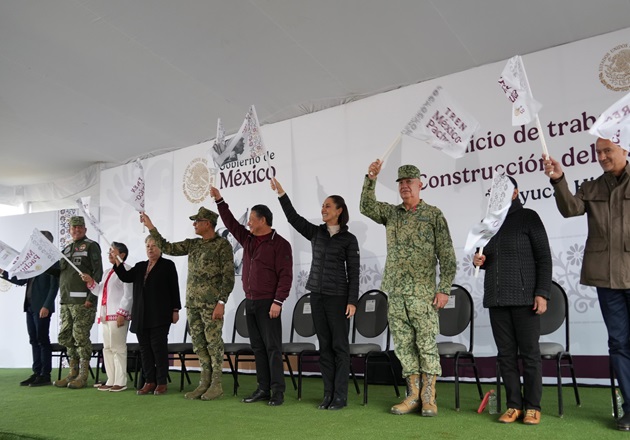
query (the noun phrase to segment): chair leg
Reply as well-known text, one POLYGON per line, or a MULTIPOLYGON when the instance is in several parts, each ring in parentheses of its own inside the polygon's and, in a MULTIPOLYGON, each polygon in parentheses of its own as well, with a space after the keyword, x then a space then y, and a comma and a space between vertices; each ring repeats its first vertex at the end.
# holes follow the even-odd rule
POLYGON ((303 353, 298 354, 298 383, 297 387, 298 399, 299 402, 301 400, 302 384, 302 378, 303 368, 302 359, 303 353))
POLYGON ((368 354, 365 358, 364 365, 364 395, 363 404, 367 406, 368 400, 368 374, 369 356, 369 352, 368 354))
POLYGON ((568 354, 569 364, 570 371, 571 373, 576 401, 577 406, 579 407, 581 406, 581 402, 580 400, 578 387, 575 373, 573 361, 571 354, 568 354))
POLYGON ((561 364, 562 354, 559 354, 557 358, 556 358, 557 380, 558 403, 559 418, 563 418, 563 400, 562 385, 561 364))
POLYGON ((360 388, 359 388, 355 373, 354 372, 352 364, 352 359, 351 357, 350 370, 351 376, 353 380, 357 395, 360 395, 360 388))
POLYGON ((297 390, 297 386, 296 382, 290 362, 288 355, 285 352, 284 357, 284 362, 286 363, 288 370, 289 371, 291 380, 295 390, 297 390))
POLYGON ((459 353, 456 353, 454 360, 454 367, 455 373, 454 371, 455 383, 455 407, 456 411, 460 411, 460 400, 459 377, 459 353))

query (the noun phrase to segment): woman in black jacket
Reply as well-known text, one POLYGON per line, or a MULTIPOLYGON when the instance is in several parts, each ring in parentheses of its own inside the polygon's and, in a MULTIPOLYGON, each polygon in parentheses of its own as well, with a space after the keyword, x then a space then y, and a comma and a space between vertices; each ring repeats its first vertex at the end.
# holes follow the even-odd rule
POLYGON ((543 223, 535 211, 524 208, 518 197, 518 188, 515 180, 508 176, 514 187, 511 206, 501 227, 484 248, 484 255, 474 254, 473 263, 485 270, 483 306, 489 309, 490 322, 498 353, 497 357, 507 394, 507 410, 498 420, 503 423, 511 423, 522 417, 525 424, 537 425, 540 421, 542 386, 542 370, 539 344, 540 330, 540 315, 546 312, 552 278, 552 261, 548 239, 543 223), (523 362, 523 394, 521 388, 518 361, 519 354, 523 362))
POLYGON ((312 262, 306 289, 311 292, 311 304, 314 324, 319 342, 320 358, 319 362, 324 384, 324 397, 318 409, 341 410, 347 403, 348 380, 350 368, 349 343, 348 339, 349 319, 354 315, 358 299, 360 254, 357 239, 348 229, 349 214, 344 200, 341 196, 333 195, 325 199, 321 209, 323 224, 317 225, 311 223, 297 213, 292 205, 290 200, 276 179, 272 179, 271 184, 272 189, 277 191, 282 208, 290 224, 312 244, 312 262))
POLYGON ((145 383, 143 387, 137 391, 138 395, 154 394, 159 395, 167 393, 168 363, 168 336, 170 325, 178 322, 181 305, 177 271, 173 261, 162 258, 160 250, 157 246, 153 237, 149 235, 145 241, 148 260, 137 263, 133 268, 127 270, 117 257, 117 249, 112 248, 116 264, 114 270, 122 282, 133 283, 133 301, 130 331, 136 334, 139 341, 142 366, 145 383))

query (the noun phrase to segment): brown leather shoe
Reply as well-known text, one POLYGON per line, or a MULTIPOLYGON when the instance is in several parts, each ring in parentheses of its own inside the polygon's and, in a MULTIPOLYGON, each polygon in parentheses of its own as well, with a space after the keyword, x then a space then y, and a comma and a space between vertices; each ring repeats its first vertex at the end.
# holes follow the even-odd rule
POLYGON ((521 418, 523 414, 522 410, 518 410, 513 408, 508 408, 506 412, 500 416, 498 420, 499 422, 504 423, 512 423, 516 421, 517 419, 521 418))
POLYGON ((524 418, 523 423, 529 425, 538 425, 540 422, 541 412, 537 410, 532 409, 528 409, 525 413, 525 417, 524 418))
POLYGON ((156 384, 154 383, 148 383, 147 381, 141 389, 137 390, 137 395, 141 395, 152 394, 156 388, 156 384))
POLYGON ((166 393, 167 391, 167 385, 165 384, 160 384, 162 385, 157 385, 157 386, 154 391, 154 395, 161 395, 166 393))

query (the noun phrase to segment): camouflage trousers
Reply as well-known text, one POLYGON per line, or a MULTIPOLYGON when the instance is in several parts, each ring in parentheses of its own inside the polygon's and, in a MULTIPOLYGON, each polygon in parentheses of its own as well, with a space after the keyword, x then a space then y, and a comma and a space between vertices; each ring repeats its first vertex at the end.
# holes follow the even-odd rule
POLYGON ((393 339, 395 346, 395 354, 401 362, 403 377, 423 373, 441 375, 441 368, 440 359, 437 347, 436 338, 439 332, 439 326, 438 313, 434 308, 431 300, 415 296, 391 293, 389 297, 388 317, 393 339))
POLYGON ((222 335, 223 320, 212 320, 212 315, 214 310, 214 306, 210 306, 206 308, 187 308, 187 316, 193 347, 194 351, 199 358, 201 367, 209 371, 222 371, 223 358, 224 352, 224 345, 222 335))
POLYGON ((96 307, 87 308, 82 304, 62 304, 60 314, 62 323, 58 338, 58 342, 67 348, 67 354, 70 359, 76 359, 89 360, 92 355, 92 344, 90 338, 90 331, 95 321, 96 311, 96 307))

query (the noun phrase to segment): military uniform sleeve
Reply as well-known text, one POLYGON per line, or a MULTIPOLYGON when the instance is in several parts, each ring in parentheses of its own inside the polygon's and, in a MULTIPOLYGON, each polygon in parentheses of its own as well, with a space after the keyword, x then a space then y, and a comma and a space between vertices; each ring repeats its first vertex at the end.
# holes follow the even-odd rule
POLYGON ((566 218, 576 216, 583 215, 585 212, 585 205, 583 199, 583 193, 581 185, 576 195, 571 194, 565 174, 563 174, 559 181, 554 182, 552 179, 552 184, 554 188, 554 195, 557 207, 562 216, 566 218))
POLYGON ((360 212, 367 217, 379 224, 387 225, 388 216, 392 208, 392 205, 382 202, 377 202, 375 194, 376 179, 372 180, 366 176, 364 182, 361 195, 360 204, 360 212))
POLYGON ((166 240, 159 232, 156 227, 149 231, 151 236, 153 237, 158 247, 165 255, 180 256, 186 255, 189 253, 191 241, 187 240, 172 243, 166 240))
POLYGON ((221 286, 219 286, 219 300, 226 302, 228 301, 229 295, 232 291, 235 283, 234 264, 232 248, 227 240, 222 239, 222 244, 219 250, 219 257, 222 267, 221 266, 222 279, 221 286))
POLYGON ((451 288, 456 272, 456 258, 451 236, 446 219, 439 210, 436 220, 436 229, 435 233, 436 237, 435 251, 440 265, 439 279, 440 279, 437 292, 441 293, 450 294, 451 288))
POLYGON ((348 281, 348 304, 357 305, 358 301, 360 283, 359 279, 360 271, 360 253, 357 239, 353 234, 346 250, 346 266, 348 281))

